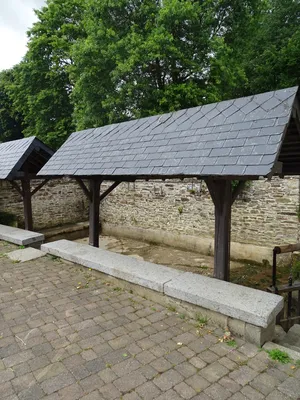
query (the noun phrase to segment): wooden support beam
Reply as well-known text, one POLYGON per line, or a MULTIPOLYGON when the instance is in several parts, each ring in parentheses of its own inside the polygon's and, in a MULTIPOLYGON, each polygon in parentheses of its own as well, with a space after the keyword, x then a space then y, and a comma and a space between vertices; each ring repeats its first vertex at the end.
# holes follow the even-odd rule
POLYGON ((234 202, 245 187, 247 181, 239 181, 238 185, 235 188, 232 193, 232 205, 234 202))
POLYGON ((40 190, 50 179, 46 179, 42 182, 36 187, 31 191, 31 196, 32 196, 40 190))
POLYGON ((89 244, 94 247, 99 247, 100 219, 100 186, 102 181, 98 179, 90 179, 89 181, 90 187, 89 191, 90 195, 89 212, 89 244))
POLYGON ((89 200, 90 201, 92 200, 92 196, 90 191, 87 188, 81 178, 75 177, 75 179, 83 191, 86 196, 89 200))
POLYGON ((22 183, 23 199, 24 213, 25 229, 31 231, 33 230, 33 226, 32 207, 31 196, 30 183, 30 179, 26 177, 21 181, 22 183))
POLYGON ((215 206, 215 236, 214 259, 214 277, 221 280, 229 281, 230 277, 230 242, 231 220, 232 193, 231 180, 214 180, 208 179, 206 182, 215 206))
POLYGON ((109 194, 119 185, 120 185, 121 181, 117 181, 119 182, 114 182, 107 190, 100 195, 100 202, 109 194))
POLYGON ((20 186, 14 181, 9 181, 11 185, 22 197, 23 199, 23 191, 21 187, 20 189, 20 186))

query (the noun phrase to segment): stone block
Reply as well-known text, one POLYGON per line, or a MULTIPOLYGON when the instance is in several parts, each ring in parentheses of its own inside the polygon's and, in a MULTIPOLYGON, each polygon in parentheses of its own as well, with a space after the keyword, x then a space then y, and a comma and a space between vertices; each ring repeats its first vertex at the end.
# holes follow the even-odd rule
POLYGON ((52 254, 73 262, 99 271, 123 280, 149 288, 156 291, 163 292, 164 285, 171 280, 184 274, 184 272, 180 271, 164 266, 143 261, 127 256, 92 247, 87 245, 64 240, 53 242, 42 245, 42 251, 52 254))
POLYGON ((245 326, 245 330, 244 339, 259 346, 261 346, 268 341, 269 341, 273 340, 275 333, 275 320, 273 320, 269 325, 269 326, 265 328, 247 323, 245 326))
POLYGON ((40 244, 44 241, 44 234, 28 231, 14 227, 3 225, 0 224, 0 240, 3 240, 17 245, 30 246, 34 245, 34 247, 38 246, 40 244))
POLYGON ((283 298, 280 296, 250 288, 191 273, 183 273, 180 277, 176 278, 165 284, 164 290, 165 294, 214 311, 245 322, 265 328, 271 323, 273 323, 276 316, 283 307, 283 298))
POLYGON ((14 261, 23 262, 24 262, 36 259, 45 256, 45 253, 37 249, 30 247, 28 247, 28 248, 16 250, 9 253, 6 253, 7 257, 14 261))

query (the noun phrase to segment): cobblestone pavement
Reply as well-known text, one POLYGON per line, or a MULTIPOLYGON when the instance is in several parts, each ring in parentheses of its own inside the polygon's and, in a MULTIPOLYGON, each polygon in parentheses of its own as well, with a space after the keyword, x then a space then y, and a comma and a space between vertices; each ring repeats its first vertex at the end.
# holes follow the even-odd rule
POLYGON ((53 400, 102 400, 119 399, 128 400, 149 399, 168 400, 191 399, 195 400, 252 399, 258 400, 263 399, 275 400, 300 398, 300 369, 297 365, 289 364, 284 365, 270 360, 265 352, 250 344, 237 339, 235 348, 219 341, 223 331, 210 326, 197 327, 196 322, 177 314, 174 309, 167 309, 147 299, 108 283, 96 272, 48 256, 31 262, 13 263, 3 256, 5 252, 17 248, 2 242, 0 248, 0 399, 7 400, 23 399, 34 400, 44 399, 53 400))

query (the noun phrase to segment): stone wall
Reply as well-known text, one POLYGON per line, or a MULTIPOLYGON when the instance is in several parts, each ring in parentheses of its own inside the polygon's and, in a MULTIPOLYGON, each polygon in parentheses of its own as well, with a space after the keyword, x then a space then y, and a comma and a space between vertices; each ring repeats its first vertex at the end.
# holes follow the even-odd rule
MULTIPOLYGON (((181 234, 209 238, 214 236, 214 208, 204 181, 192 181, 146 182, 124 183, 108 196, 102 207, 101 213, 103 221, 111 224, 166 231, 181 234)), ((299 180, 295 178, 275 178, 271 181, 263 180, 251 182, 247 188, 236 201, 233 207, 232 220, 232 241, 264 246, 273 246, 277 244, 296 242, 299 236, 299 224, 297 212, 299 201, 299 180)))
MULTIPOLYGON (((109 195, 101 205, 101 213, 102 221, 113 225, 127 227, 132 229, 138 228, 206 238, 212 238, 214 234, 214 218, 213 205, 206 187, 203 181, 183 181, 123 183, 109 195)), ((237 200, 234 205, 232 219, 232 241, 242 243, 272 247, 276 244, 293 243, 299 240, 299 225, 297 210, 299 203, 299 180, 295 178, 275 178, 270 181, 262 180, 252 182, 237 200)), ((38 192, 33 197, 33 213, 35 229, 46 228, 88 220, 88 205, 87 200, 82 191, 74 180, 63 179, 50 181, 38 192)), ((0 181, 0 210, 11 212, 17 215, 22 227, 23 218, 23 207, 20 195, 6 182, 0 181)), ((110 184, 103 184, 103 190, 110 184)))
MULTIPOLYGON (((48 228, 66 224, 84 221, 88 220, 88 203, 81 189, 74 180, 65 179, 55 180, 50 181, 37 192, 32 198, 33 217, 34 223, 34 229, 48 228)), ((0 210, 13 213, 17 216, 19 222, 19 226, 23 226, 24 222, 23 211, 23 204, 22 199, 18 192, 6 181, 0 181, 0 210)), ((41 181, 32 182, 32 189, 41 182, 41 181)))

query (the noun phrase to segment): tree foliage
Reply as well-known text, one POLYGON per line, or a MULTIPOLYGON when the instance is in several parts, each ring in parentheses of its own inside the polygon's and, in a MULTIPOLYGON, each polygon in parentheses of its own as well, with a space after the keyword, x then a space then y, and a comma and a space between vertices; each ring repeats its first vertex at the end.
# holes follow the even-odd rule
POLYGON ((25 135, 35 135, 54 147, 58 147, 74 129, 79 129, 176 110, 183 108, 300 84, 300 0, 47 0, 46 6, 37 12, 38 20, 29 31, 28 51, 22 62, 11 71, 2 73, 0 78, 0 137, 11 137, 13 121, 19 121, 18 129, 25 135))
POLYGON ((22 138, 23 134, 24 122, 22 116, 15 108, 12 101, 10 94, 10 88, 13 82, 13 71, 2 71, 0 74, 0 142, 3 142, 22 138))

